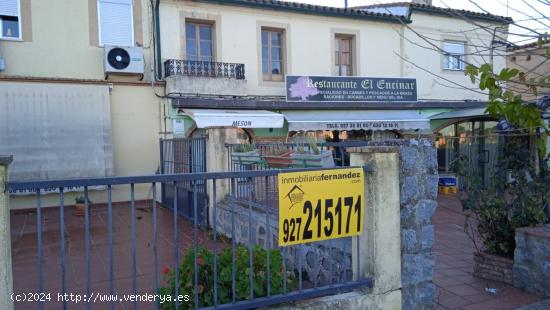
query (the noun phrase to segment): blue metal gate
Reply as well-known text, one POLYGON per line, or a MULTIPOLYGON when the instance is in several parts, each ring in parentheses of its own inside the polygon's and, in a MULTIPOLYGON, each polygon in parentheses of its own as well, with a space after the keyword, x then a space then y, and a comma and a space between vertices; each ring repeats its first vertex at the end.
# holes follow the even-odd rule
MULTIPOLYGON (((161 161, 160 170, 161 174, 193 173, 206 172, 206 137, 201 137, 197 138, 182 138, 160 139, 160 157, 161 161)), ((181 182, 176 185, 169 183, 162 183, 162 203, 164 207, 173 208, 174 202, 174 192, 177 191, 178 214, 190 219, 194 218, 194 212, 193 203, 196 195, 198 207, 197 205, 198 218, 207 220, 206 214, 208 205, 207 201, 206 184, 205 180, 198 180, 194 182, 181 182)))

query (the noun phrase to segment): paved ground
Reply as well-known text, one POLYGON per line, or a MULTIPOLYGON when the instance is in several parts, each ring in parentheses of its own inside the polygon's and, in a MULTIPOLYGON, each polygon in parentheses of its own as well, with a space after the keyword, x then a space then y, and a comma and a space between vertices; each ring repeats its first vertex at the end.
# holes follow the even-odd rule
MULTIPOLYGON (((463 231, 464 219, 459 201, 453 196, 440 196, 439 207, 434 217, 436 228, 436 242, 435 246, 436 260, 434 280, 437 286, 437 309, 513 309, 542 300, 539 296, 526 293, 506 285, 476 278, 472 275, 474 246, 463 231), (497 288, 497 294, 487 293, 484 288, 497 288)), ((36 242, 36 214, 13 212, 11 218, 14 277, 14 292, 36 292, 38 288, 36 242)), ((92 292, 99 293, 107 293, 109 287, 108 274, 108 225, 107 208, 97 206, 90 215, 92 292)), ((131 257, 130 208, 126 206, 117 206, 113 208, 114 222, 114 252, 115 288, 118 293, 130 293, 132 284, 131 257)), ((75 215, 72 207, 66 207, 66 220, 67 292, 84 293, 85 274, 84 237, 84 219, 75 215)), ((43 211, 44 279, 45 291, 54 293, 51 298, 57 299, 57 292, 61 292, 60 244, 59 213, 58 209, 47 209, 43 211)), ((152 233, 152 215, 150 206, 140 205, 137 210, 136 218, 137 226, 137 291, 153 293, 153 277, 151 237, 152 233)), ((169 210, 158 208, 158 270, 160 277, 163 269, 173 263, 173 217, 169 210)), ((179 222, 180 258, 184 253, 184 249, 192 245, 192 224, 180 217, 179 222)), ((36 303, 16 303, 16 309, 36 309, 36 303)), ((52 302, 47 302, 44 309, 59 309, 61 304, 52 302)), ((84 304, 68 303, 68 309, 82 309, 84 304)), ((115 309, 131 309, 131 303, 120 303, 115 309)), ((107 309, 108 303, 93 304, 93 309, 107 309)), ((546 309, 547 303, 541 307, 532 309, 546 309)), ((201 242, 204 237, 200 234, 201 242)))
POLYGON ((539 302, 518 308, 518 310, 546 310, 550 309, 550 299, 549 299, 539 302))
MULTIPOLYGON (((14 273, 14 292, 19 293, 38 291, 37 253, 36 212, 13 212, 11 218, 12 244, 12 253, 14 273)), ((131 224, 130 206, 113 206, 113 218, 114 286, 117 293, 129 295, 132 291, 131 224)), ((84 294, 86 280, 85 239, 84 218, 75 215, 73 207, 66 207, 66 292, 84 294)), ((91 293, 109 293, 108 217, 107 208, 93 206, 90 218, 91 258, 91 293)), ((58 208, 43 209, 43 251, 44 291, 52 293, 52 299, 57 300, 57 293, 61 291, 60 225, 58 208)), ((137 293, 153 292, 152 210, 150 206, 141 204, 137 207, 136 218, 137 293)), ((159 280, 162 284, 162 273, 165 267, 172 267, 174 262, 173 223, 173 213, 169 210, 158 207, 158 266, 159 280)), ((178 217, 180 260, 187 248, 193 245, 193 223, 178 217)), ((37 309, 37 303, 16 303, 16 309, 37 309)), ((45 309, 61 309, 61 303, 45 302, 45 309)), ((95 303, 92 309, 108 309, 108 303, 95 303)), ((131 309, 131 303, 121 302, 115 309, 131 309)), ((82 309, 83 304, 68 303, 68 309, 82 309)), ((139 303, 141 308, 151 308, 152 304, 146 305, 139 303)), ((203 244, 204 235, 200 233, 199 238, 203 244)))
POLYGON ((541 297, 527 293, 502 283, 480 279, 473 276, 473 254, 475 247, 464 231, 464 218, 459 200, 453 195, 440 195, 438 208, 434 217, 434 222, 436 229, 436 242, 435 246, 436 262, 434 277, 434 282, 437 287, 437 309, 463 309, 467 310, 480 309, 496 309, 500 310, 513 309, 539 301, 541 297), (497 288, 496 294, 491 294, 485 291, 486 288, 497 288))

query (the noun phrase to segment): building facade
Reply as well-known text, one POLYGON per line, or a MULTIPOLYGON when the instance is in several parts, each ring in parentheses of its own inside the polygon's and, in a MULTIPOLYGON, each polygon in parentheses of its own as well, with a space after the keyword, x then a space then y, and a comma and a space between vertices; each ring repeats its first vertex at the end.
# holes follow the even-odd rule
POLYGON ((299 130, 313 132, 318 136, 335 141, 345 140, 366 140, 399 135, 437 132, 449 124, 456 122, 456 117, 443 113, 461 109, 484 109, 488 95, 478 90, 464 73, 465 64, 480 65, 488 61, 488 52, 497 71, 506 65, 505 48, 494 44, 496 32, 506 29, 510 19, 493 15, 434 7, 428 3, 398 3, 342 9, 291 3, 256 0, 246 1, 198 1, 160 1, 159 15, 160 27, 159 51, 172 118, 178 122, 181 129, 177 134, 183 136, 192 136, 215 128, 204 118, 217 118, 220 114, 212 114, 211 110, 221 111, 226 115, 250 121, 246 129, 231 129, 231 123, 217 123, 227 133, 232 132, 233 139, 223 136, 221 143, 247 140, 259 142, 290 141, 299 130), (347 76, 384 78, 415 79, 415 99, 408 102, 393 100, 338 101, 290 100, 286 97, 290 84, 284 81, 290 77, 343 77, 347 76), (398 130, 381 130, 366 128, 327 130, 327 122, 333 122, 338 129, 357 120, 368 121, 374 124, 394 120, 398 130), (285 117, 282 127, 271 125, 281 123, 275 118, 263 124, 251 121, 259 110, 275 112, 285 117), (413 119, 425 125, 419 125, 405 122, 413 119))
MULTIPOLYGON (((483 108, 487 94, 477 91, 463 72, 466 63, 481 64, 487 60, 476 51, 494 40, 488 32, 479 30, 472 32, 472 22, 491 29, 505 28, 509 22, 507 18, 472 12, 438 8, 428 4, 401 3, 344 9, 264 0, 234 1, 92 0, 67 3, 63 1, 7 0, 0 7, 2 25, 0 73, 2 124, 0 152, 15 155, 11 178, 15 180, 150 174, 159 170, 159 138, 208 136, 207 170, 227 170, 227 154, 219 157, 223 144, 242 141, 269 142, 289 141, 299 132, 315 132, 317 136, 334 141, 363 140, 429 133, 445 127, 452 119, 432 116, 458 109, 483 108), (315 77, 322 79, 376 78, 397 81, 414 78, 414 98, 410 100, 286 100, 288 78, 315 77), (106 68, 112 46, 141 53, 138 73, 126 74, 106 68)), ((506 64, 505 58, 496 53, 492 60, 497 70, 506 64)), ((148 199, 150 189, 143 189, 137 198, 148 199)), ((121 191, 120 200, 127 200, 126 191, 121 191)))
MULTIPOLYGON (((0 154, 14 154, 10 175, 11 180, 50 179, 120 175, 154 174, 157 170, 159 161, 158 140, 162 127, 162 101, 155 94, 163 94, 163 87, 157 83, 151 73, 153 57, 151 6, 149 1, 132 0, 41 1, 37 0, 8 0, 0 2, 0 18, 2 22, 2 36, 0 40, 2 67, 0 73, 0 154), (141 71, 143 75, 111 73, 106 77, 105 64, 105 49, 111 45, 122 46, 142 50, 141 71)), ((127 190, 118 189, 113 192, 114 200, 128 200, 127 190)), ((23 196, 11 203, 13 208, 25 208, 28 196, 23 196)), ((147 199, 147 189, 139 192, 139 199, 147 199)), ((45 205, 57 203, 45 199, 45 205)), ((93 198, 98 202, 106 198, 93 198)), ((72 203, 68 196, 67 202, 72 203)))

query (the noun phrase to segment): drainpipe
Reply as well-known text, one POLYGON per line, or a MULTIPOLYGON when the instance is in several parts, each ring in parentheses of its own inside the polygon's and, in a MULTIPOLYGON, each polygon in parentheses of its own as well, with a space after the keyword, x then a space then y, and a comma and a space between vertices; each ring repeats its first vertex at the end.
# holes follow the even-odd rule
POLYGON ((159 15, 160 17, 159 8, 160 0, 156 0, 156 4, 154 9, 155 11, 155 19, 154 17, 155 23, 155 32, 156 56, 157 76, 157 80, 162 80, 162 69, 161 52, 160 31, 160 26, 159 15))

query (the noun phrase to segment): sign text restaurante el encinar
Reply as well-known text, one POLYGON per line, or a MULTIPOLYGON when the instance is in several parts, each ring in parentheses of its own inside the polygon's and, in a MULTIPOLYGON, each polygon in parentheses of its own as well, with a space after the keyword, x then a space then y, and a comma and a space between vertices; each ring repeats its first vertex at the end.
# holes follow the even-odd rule
POLYGON ((417 84, 416 79, 404 78, 385 78, 363 77, 346 77, 324 76, 286 76, 286 93, 287 101, 292 102, 370 102, 378 101, 403 102, 413 102, 417 101, 417 84))

